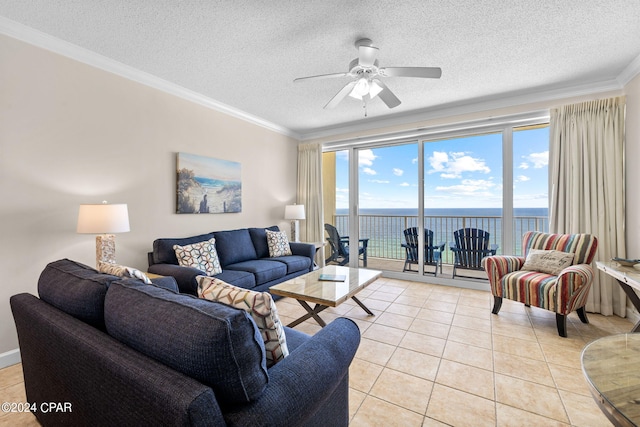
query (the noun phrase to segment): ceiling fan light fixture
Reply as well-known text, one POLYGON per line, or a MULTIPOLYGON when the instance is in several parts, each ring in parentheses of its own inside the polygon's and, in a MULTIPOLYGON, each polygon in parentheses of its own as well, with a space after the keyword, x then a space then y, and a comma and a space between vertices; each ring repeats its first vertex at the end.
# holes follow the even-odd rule
POLYGON ((368 94, 370 89, 370 83, 365 77, 361 77, 357 82, 353 89, 348 96, 354 97, 353 98, 361 100, 364 96, 368 94))
POLYGON ((369 95, 371 99, 372 98, 376 97, 383 89, 375 80, 373 80, 370 85, 369 95))

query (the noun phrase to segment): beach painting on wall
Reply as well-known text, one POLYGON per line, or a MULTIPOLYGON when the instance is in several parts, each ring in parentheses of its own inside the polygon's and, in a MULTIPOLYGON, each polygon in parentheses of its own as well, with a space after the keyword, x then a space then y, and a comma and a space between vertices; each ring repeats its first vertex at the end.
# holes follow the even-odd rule
POLYGON ((177 153, 177 214, 219 213, 232 213, 241 212, 242 204, 241 163, 185 153, 177 153))

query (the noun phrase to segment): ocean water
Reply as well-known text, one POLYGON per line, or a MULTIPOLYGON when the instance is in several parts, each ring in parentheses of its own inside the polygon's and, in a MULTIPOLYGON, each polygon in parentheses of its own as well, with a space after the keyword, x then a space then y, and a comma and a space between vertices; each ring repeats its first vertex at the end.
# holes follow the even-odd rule
MULTIPOLYGON (((502 217, 502 208, 432 208, 424 210, 425 216, 491 216, 502 217)), ((381 208, 379 209, 360 209, 360 215, 417 216, 419 209, 403 209, 381 208)), ((548 217, 548 208, 514 208, 514 216, 541 216, 548 217)), ((344 215, 348 214, 348 209, 336 209, 337 215, 344 215)))
MULTIPOLYGON (((424 228, 434 231, 434 240, 436 244, 445 243, 444 262, 453 262, 453 253, 447 248, 454 240, 453 231, 468 227, 482 229, 490 233, 490 243, 499 245, 497 253, 502 253, 502 208, 437 208, 435 209, 425 209, 424 228)), ((418 225, 417 209, 360 209, 360 238, 368 238, 368 256, 398 259, 405 259, 405 250, 400 246, 404 241, 404 229, 418 225)), ((548 231, 548 208, 515 208, 513 226, 513 250, 510 254, 521 255, 522 235, 527 231, 548 231)), ((348 234, 348 209, 337 209, 335 223, 342 236, 348 234)))

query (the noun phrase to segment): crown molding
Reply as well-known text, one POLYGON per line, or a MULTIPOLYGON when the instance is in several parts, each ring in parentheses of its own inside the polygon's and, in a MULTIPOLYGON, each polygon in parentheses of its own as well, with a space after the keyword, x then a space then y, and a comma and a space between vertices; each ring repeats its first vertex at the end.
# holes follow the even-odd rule
POLYGON ((347 124, 342 124, 304 131, 295 131, 232 107, 193 91, 86 49, 59 39, 40 31, 0 16, 0 33, 111 73, 237 118, 300 141, 306 141, 349 133, 369 131, 374 129, 408 124, 423 121, 473 113, 539 102, 547 102, 567 98, 621 89, 630 81, 640 73, 640 55, 631 62, 615 79, 563 88, 541 90, 531 93, 493 95, 473 101, 467 101, 437 106, 411 112, 373 120, 374 118, 361 120, 347 124))
POLYGON ((223 113, 281 134, 299 140, 301 136, 292 130, 237 109, 193 91, 130 66, 124 64, 71 43, 62 40, 32 28, 0 16, 0 33, 10 37, 44 49, 125 78, 223 113))
POLYGON ((621 85, 621 86, 625 86, 634 78, 640 73, 640 55, 638 55, 622 72, 618 75, 617 80, 621 85))
POLYGON ((622 86, 617 79, 584 84, 570 87, 556 88, 512 95, 504 94, 500 96, 493 95, 488 97, 478 99, 474 102, 466 101, 433 107, 391 117, 372 120, 365 119, 351 124, 322 128, 303 133, 301 141, 307 141, 356 132, 363 132, 383 128, 410 124, 430 120, 475 113, 541 102, 550 102, 568 98, 594 94, 622 89, 622 86))

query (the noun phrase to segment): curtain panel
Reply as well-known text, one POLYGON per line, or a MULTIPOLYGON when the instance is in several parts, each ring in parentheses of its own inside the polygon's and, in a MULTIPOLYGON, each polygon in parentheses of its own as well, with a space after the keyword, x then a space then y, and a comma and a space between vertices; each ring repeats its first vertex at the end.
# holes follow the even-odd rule
MULTIPOLYGON (((322 181, 322 147, 320 143, 299 145, 298 162, 297 193, 297 203, 305 205, 306 220, 301 222, 300 231, 302 241, 311 242, 324 242, 324 231, 322 181)), ((316 259, 316 263, 321 266, 323 265, 324 255, 323 250, 319 250, 316 259)))
MULTIPOLYGON (((617 97, 564 106, 551 110, 549 159, 550 165, 550 231, 556 233, 589 233, 598 237, 598 249, 595 260, 607 261, 616 256, 626 257, 625 218, 624 145, 625 97, 617 97)), ((609 315, 613 314, 626 317, 626 295, 613 279, 597 270, 586 307, 587 311, 609 315)))

